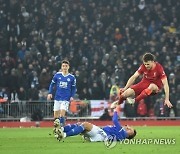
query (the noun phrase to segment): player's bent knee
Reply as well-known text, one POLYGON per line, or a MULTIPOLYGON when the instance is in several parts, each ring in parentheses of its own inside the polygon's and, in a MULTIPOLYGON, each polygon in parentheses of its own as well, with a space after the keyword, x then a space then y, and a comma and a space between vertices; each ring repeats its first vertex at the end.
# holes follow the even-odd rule
POLYGON ((153 84, 150 84, 148 88, 153 91, 158 89, 157 85, 156 85, 152 83, 153 84))
POLYGON ((128 88, 122 95, 123 99, 124 98, 130 97, 135 95, 135 91, 131 88, 128 88))
POLYGON ((93 126, 92 124, 87 122, 83 122, 82 125, 84 126, 85 130, 90 131, 91 131, 91 130, 93 126))

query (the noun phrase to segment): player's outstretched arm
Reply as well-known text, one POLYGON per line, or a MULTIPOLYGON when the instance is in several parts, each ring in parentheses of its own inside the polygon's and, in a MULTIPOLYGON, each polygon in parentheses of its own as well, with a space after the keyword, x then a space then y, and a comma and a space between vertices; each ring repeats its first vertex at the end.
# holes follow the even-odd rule
POLYGON ((135 82, 136 78, 140 75, 137 70, 129 79, 126 84, 126 85, 122 90, 124 91, 130 87, 130 86, 135 82))
POLYGON ((54 84, 56 83, 52 80, 50 85, 49 88, 48 93, 47 100, 51 100, 53 96, 52 93, 54 84))
POLYGON ((173 106, 169 100, 169 87, 167 78, 164 78, 162 81, 164 87, 165 95, 165 100, 164 104, 168 106, 169 108, 173 107, 173 106))
POLYGON ((115 126, 120 130, 122 127, 120 124, 118 120, 118 115, 116 109, 114 109, 114 114, 112 118, 112 120, 115 126))

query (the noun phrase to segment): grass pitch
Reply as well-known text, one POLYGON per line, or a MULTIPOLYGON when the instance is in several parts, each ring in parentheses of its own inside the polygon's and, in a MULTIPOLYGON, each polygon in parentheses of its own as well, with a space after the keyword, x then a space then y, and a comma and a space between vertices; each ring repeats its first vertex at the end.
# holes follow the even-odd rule
POLYGON ((123 144, 118 143, 115 147, 111 149, 107 149, 104 143, 100 142, 96 143, 84 142, 80 136, 70 137, 65 139, 64 142, 59 142, 53 137, 52 132, 52 128, 0 128, 0 153, 3 154, 61 154, 112 154, 118 153, 125 154, 163 154, 165 153, 180 154, 180 126, 169 127, 164 127, 135 127, 138 133, 135 139, 174 139, 176 143, 174 144, 145 144, 147 143, 139 144, 127 144, 123 143, 123 144))

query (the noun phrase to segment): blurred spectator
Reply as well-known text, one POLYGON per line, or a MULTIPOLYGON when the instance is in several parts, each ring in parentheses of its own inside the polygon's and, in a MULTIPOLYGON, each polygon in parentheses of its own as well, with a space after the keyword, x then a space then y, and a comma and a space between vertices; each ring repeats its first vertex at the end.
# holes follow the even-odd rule
POLYGON ((155 115, 158 117, 164 117, 165 116, 165 112, 164 99, 163 100, 164 96, 160 96, 160 98, 156 100, 155 107, 155 115))
POLYGON ((40 101, 46 101, 47 100, 48 90, 44 88, 43 88, 39 90, 39 96, 38 94, 39 100, 40 101))
POLYGON ((98 86, 97 82, 93 82, 93 84, 91 90, 91 99, 98 100, 99 100, 103 99, 102 95, 99 94, 101 94, 101 90, 98 86))
POLYGON ((136 117, 136 115, 135 106, 128 103, 126 103, 124 107, 124 112, 126 117, 136 117))
POLYGON ((27 100, 26 102, 27 98, 27 94, 24 88, 22 87, 20 87, 18 93, 17 94, 19 101, 18 102, 19 112, 24 114, 26 111, 26 104, 27 100))
POLYGON ((20 87, 18 91, 18 99, 21 101, 27 100, 27 94, 24 88, 22 87, 20 87))
POLYGON ((40 72, 39 83, 39 88, 41 89, 45 88, 43 89, 48 89, 49 85, 49 83, 51 80, 51 76, 50 75, 45 68, 43 68, 41 74, 40 72))
POLYGON ((0 88, 0 94, 1 102, 7 102, 8 100, 8 93, 5 88, 0 88))
POLYGON ((106 97, 106 90, 108 87, 108 82, 109 82, 105 73, 104 71, 102 74, 101 72, 101 75, 99 79, 97 85, 98 83, 98 88, 100 89, 99 93, 99 97, 103 99, 109 99, 107 98, 106 97))
POLYGON ((114 102, 116 99, 117 101, 117 99, 120 89, 118 85, 118 81, 116 81, 114 85, 113 84, 110 90, 110 94, 109 99, 110 102, 114 102))
POLYGON ((100 116, 99 120, 112 120, 112 116, 109 115, 108 108, 106 108, 105 107, 104 112, 102 116, 100 116))
POLYGON ((17 53, 18 60, 19 58, 22 62, 23 61, 28 51, 26 48, 26 45, 23 44, 21 48, 17 53))
POLYGON ((4 105, 5 107, 4 103, 8 102, 8 93, 7 93, 5 88, 0 88, 0 113, 4 113, 4 105))
POLYGON ((82 91, 79 96, 79 99, 84 100, 90 100, 91 99, 91 95, 88 88, 86 87, 82 89, 82 91))
POLYGON ((117 44, 123 37, 121 33, 120 34, 120 29, 119 28, 115 28, 115 31, 114 38, 117 44))
POLYGON ((36 88, 34 84, 32 84, 30 89, 28 89, 28 100, 31 101, 35 101, 39 100, 39 94, 38 96, 39 92, 37 88, 36 88))
POLYGON ((11 73, 8 78, 8 88, 11 95, 11 100, 16 100, 16 96, 15 96, 19 89, 18 78, 17 73, 15 68, 14 67, 11 71, 11 73))
POLYGON ((3 70, 7 69, 12 70, 10 69, 14 68, 16 63, 14 58, 10 57, 10 53, 8 52, 6 52, 6 54, 4 58, 2 60, 2 68, 3 70))
POLYGON ((137 107, 137 115, 141 117, 143 117, 147 116, 147 107, 145 102, 143 98, 138 104, 137 107))

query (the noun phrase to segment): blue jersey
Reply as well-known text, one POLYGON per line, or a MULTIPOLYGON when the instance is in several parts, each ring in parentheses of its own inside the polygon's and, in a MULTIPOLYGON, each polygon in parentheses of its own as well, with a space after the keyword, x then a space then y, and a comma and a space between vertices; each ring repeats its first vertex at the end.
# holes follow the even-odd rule
POLYGON ((70 99, 70 97, 74 97, 76 90, 76 80, 74 76, 75 75, 73 75, 69 73, 68 75, 64 76, 62 72, 57 72, 54 76, 49 87, 49 94, 52 94, 53 88, 55 84, 56 86, 56 91, 54 99, 60 101, 69 101, 70 99))
POLYGON ((104 132, 108 135, 115 135, 117 140, 119 141, 124 139, 128 137, 128 135, 126 131, 125 129, 124 131, 124 129, 120 124, 118 120, 118 117, 117 112, 114 112, 113 118, 112 118, 114 125, 115 126, 106 126, 103 128, 104 132))

